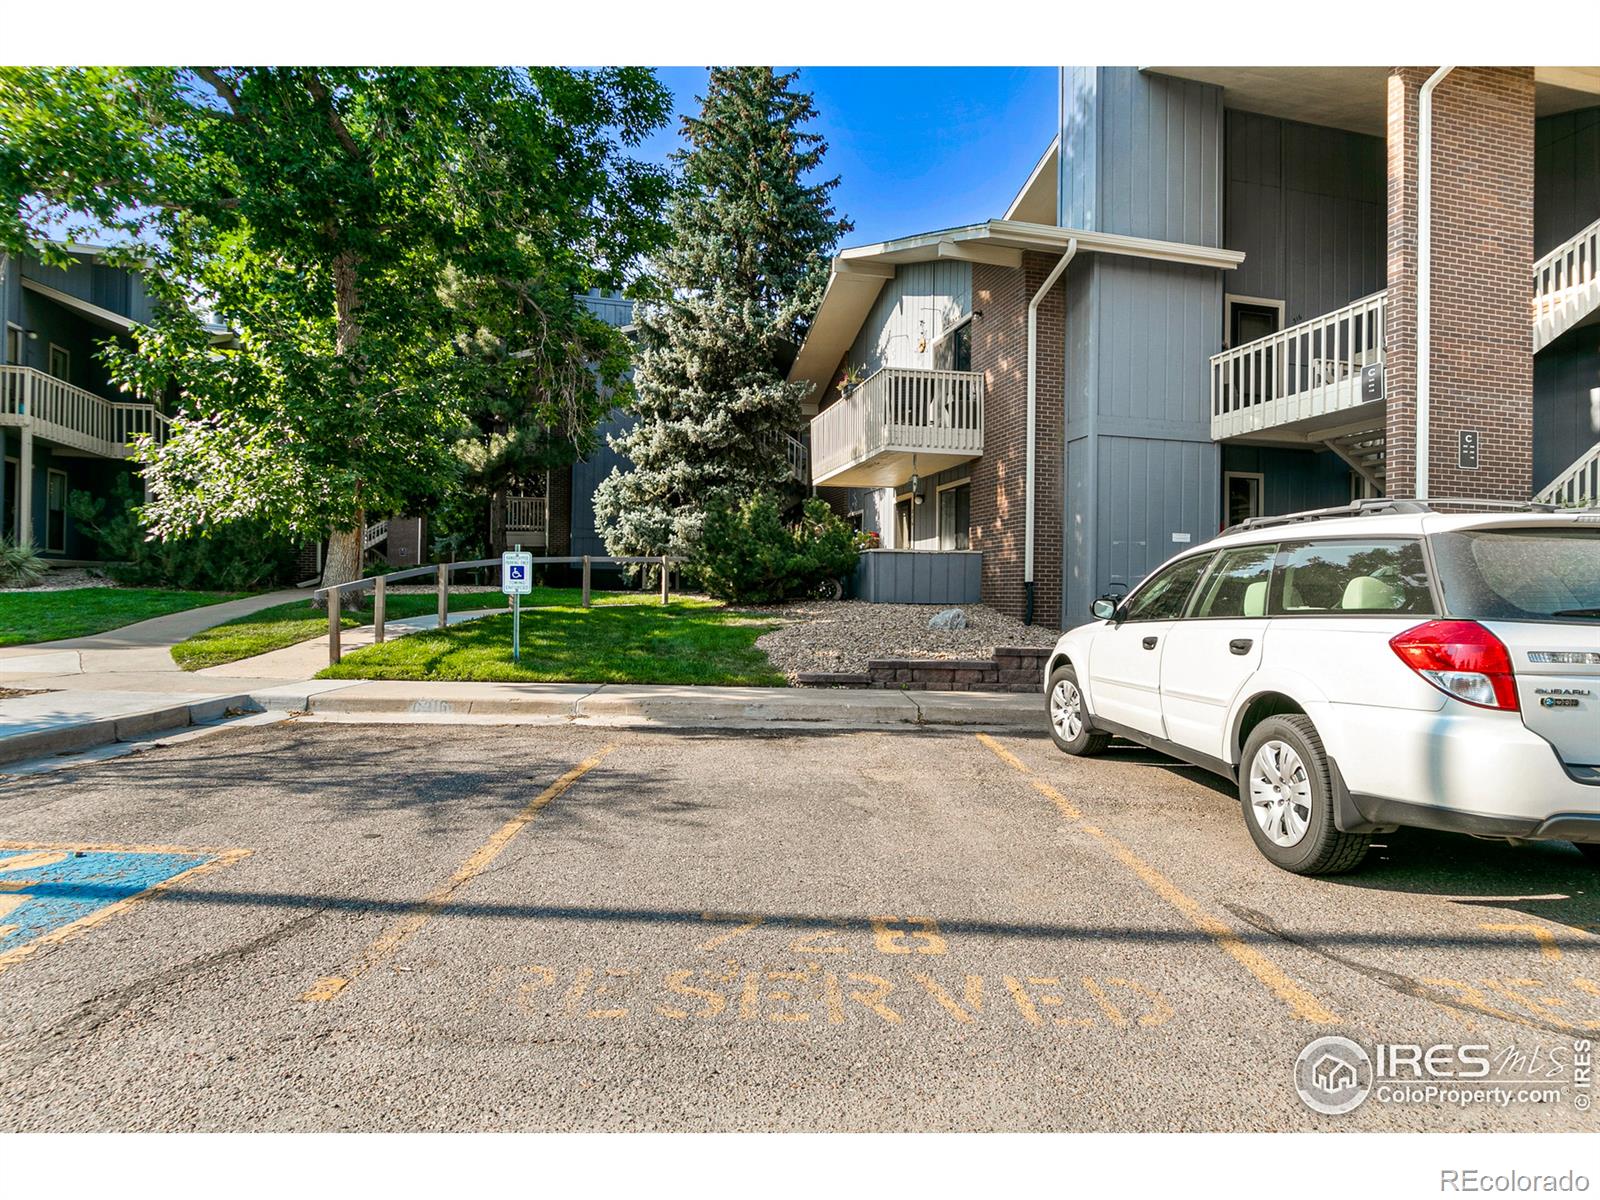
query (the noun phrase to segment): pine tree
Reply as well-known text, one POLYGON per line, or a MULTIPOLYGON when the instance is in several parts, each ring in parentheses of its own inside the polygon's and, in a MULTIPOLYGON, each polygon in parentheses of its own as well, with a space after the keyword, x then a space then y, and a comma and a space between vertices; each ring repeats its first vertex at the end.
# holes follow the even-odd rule
POLYGON ((631 471, 614 470, 595 493, 595 512, 611 554, 683 553, 696 542, 708 505, 780 490, 789 476, 784 438, 798 433, 807 386, 787 383, 782 359, 801 341, 820 300, 832 250, 851 224, 837 217, 829 199, 839 179, 812 182, 827 149, 822 136, 806 128, 817 114, 810 94, 793 88, 798 72, 779 74, 769 67, 713 68, 699 116, 683 120, 688 148, 675 156, 683 185, 669 212, 671 239, 647 282, 654 300, 641 306, 638 319, 641 349, 634 379, 636 426, 612 445, 632 462, 631 471))

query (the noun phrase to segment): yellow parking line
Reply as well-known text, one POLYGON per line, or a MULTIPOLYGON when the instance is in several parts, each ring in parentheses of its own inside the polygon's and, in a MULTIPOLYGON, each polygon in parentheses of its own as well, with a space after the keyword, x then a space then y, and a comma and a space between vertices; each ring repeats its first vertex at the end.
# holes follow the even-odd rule
POLYGON ((424 898, 411 913, 392 924, 345 973, 320 979, 300 997, 303 1001, 316 1002, 332 1000, 360 976, 390 957, 448 903, 455 893, 485 870, 522 830, 551 802, 602 761, 616 746, 608 745, 566 772, 503 825, 463 863, 446 883, 424 898))
POLYGON ((1320 1024, 1336 1023, 1337 1017, 1261 953, 1241 940, 1231 927, 1211 914, 1121 841, 1088 821, 1082 812, 1056 789, 1036 776, 1033 771, 990 736, 980 733, 976 738, 1004 762, 1024 775, 1036 790, 1049 800, 1062 815, 1100 843, 1119 861, 1131 871, 1153 892, 1179 911, 1195 928, 1209 937, 1288 1007, 1295 1019, 1320 1024))

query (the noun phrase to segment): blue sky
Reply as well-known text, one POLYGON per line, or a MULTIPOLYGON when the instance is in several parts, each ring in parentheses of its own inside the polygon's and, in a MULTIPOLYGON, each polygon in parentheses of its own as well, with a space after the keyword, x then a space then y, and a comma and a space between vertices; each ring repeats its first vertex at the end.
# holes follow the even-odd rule
MULTIPOLYGON (((849 247, 1000 216, 1053 136, 1057 113, 1056 68, 803 67, 799 85, 813 93, 820 116, 816 126, 830 144, 825 169, 842 177, 835 198, 836 208, 856 223, 842 243, 849 247)), ((703 94, 707 74, 704 68, 660 68, 659 75, 674 93, 679 114, 697 111, 696 96, 703 94)), ((671 129, 659 132, 642 151, 645 156, 661 160, 679 146, 676 120, 671 129)))

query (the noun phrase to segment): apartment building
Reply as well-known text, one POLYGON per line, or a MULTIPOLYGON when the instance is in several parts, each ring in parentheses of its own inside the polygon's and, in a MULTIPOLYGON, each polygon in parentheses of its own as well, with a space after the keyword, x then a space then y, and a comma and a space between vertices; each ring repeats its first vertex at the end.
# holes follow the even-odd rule
POLYGON ((1384 494, 1593 504, 1600 475, 1600 68, 1384 68, 1075 67, 1061 69, 1059 133, 1001 218, 843 251, 790 378, 813 383, 812 483, 840 511, 880 534, 885 550, 866 556, 858 586, 878 599, 984 603, 1053 626, 1081 624, 1094 596, 1131 586, 1172 553, 1242 519, 1384 494))
POLYGON ((112 385, 95 351, 106 339, 126 339, 133 325, 149 319, 151 301, 138 272, 103 263, 96 247, 72 245, 70 265, 63 269, 21 256, 0 255, 0 312, 4 325, 3 357, 0 365, 0 535, 18 541, 31 541, 46 558, 63 562, 93 560, 96 556, 93 545, 75 526, 66 508, 70 491, 106 494, 117 476, 131 471, 128 442, 143 433, 164 439, 169 423, 162 404, 140 402, 112 385))

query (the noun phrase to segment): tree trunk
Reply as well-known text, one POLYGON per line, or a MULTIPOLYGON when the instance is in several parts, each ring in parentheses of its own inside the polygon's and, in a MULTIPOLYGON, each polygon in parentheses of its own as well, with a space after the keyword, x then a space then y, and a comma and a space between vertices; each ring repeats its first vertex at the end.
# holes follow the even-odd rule
MULTIPOLYGON (((324 587, 351 582, 362 577, 362 572, 364 521, 359 521, 353 529, 330 531, 321 584, 324 587)), ((359 602, 359 597, 352 597, 350 607, 359 602)))
MULTIPOLYGON (((357 267, 360 259, 353 251, 345 250, 338 253, 333 260, 336 312, 336 354, 342 357, 349 355, 355 350, 361 334, 358 312, 361 302, 358 285, 357 267)), ((350 363, 349 368, 353 376, 359 369, 359 363, 350 363)))
MULTIPOLYGON (((355 353, 361 330, 357 313, 361 304, 356 275, 358 258, 353 251, 345 250, 336 255, 333 262, 336 314, 336 355, 345 361, 353 383, 358 382, 360 365, 355 353)), ((360 578, 363 570, 365 513, 358 511, 354 528, 330 530, 322 580, 322 587, 351 582, 360 578)), ((345 607, 359 605, 360 596, 352 596, 345 607)))

